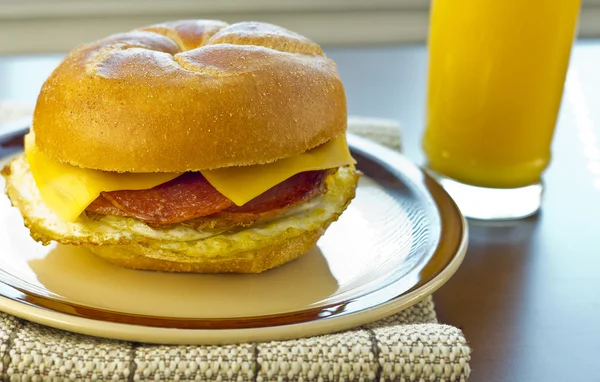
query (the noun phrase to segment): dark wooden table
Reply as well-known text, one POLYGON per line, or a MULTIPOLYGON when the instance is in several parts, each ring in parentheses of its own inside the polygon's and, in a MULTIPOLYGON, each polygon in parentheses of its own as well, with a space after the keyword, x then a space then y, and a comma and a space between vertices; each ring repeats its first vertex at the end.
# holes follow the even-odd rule
MULTIPOLYGON (((553 146, 553 161, 545 176, 546 194, 542 211, 537 216, 510 224, 495 225, 470 223, 470 244, 464 263, 454 277, 434 295, 440 321, 462 328, 473 350, 471 364, 473 381, 600 381, 600 41, 580 41, 575 48, 553 146)), ((346 87, 350 114, 394 118, 402 123, 405 154, 419 164, 423 159, 420 145, 425 111, 426 52, 423 46, 396 47, 388 46, 367 48, 330 48, 326 51, 337 62, 346 87)), ((43 80, 58 62, 61 55, 51 56, 0 57, 0 99, 33 102, 43 80)))

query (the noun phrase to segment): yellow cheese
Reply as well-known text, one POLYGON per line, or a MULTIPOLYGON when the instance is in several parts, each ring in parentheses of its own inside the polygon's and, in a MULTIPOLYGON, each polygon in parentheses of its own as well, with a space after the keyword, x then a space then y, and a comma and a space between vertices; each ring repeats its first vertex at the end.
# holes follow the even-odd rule
MULTIPOLYGON (((29 133, 25 138, 25 154, 40 194, 48 208, 67 221, 74 221, 102 191, 131 190, 148 189, 171 180, 180 175, 179 173, 120 173, 86 169, 55 161, 43 153, 36 147, 33 133, 29 133)), ((282 159, 270 164, 225 168, 201 172, 213 187, 236 204, 240 206, 285 180, 301 172, 328 169, 356 163, 350 154, 344 134, 327 143, 298 156, 282 159)))
POLYGON ((352 158, 346 142, 345 135, 341 135, 324 144, 301 155, 282 159, 270 164, 223 168, 219 169, 202 171, 202 173, 212 186, 237 205, 241 206, 274 186, 299 173, 309 171, 321 170, 356 164, 355 160, 352 158))
POLYGON ((33 133, 28 133, 25 138, 25 153, 30 169, 43 200, 50 209, 66 221, 73 221, 82 213, 89 204, 99 196, 102 191, 133 190, 148 189, 171 180, 180 175, 176 173, 115 173, 81 168, 53 160, 43 153, 36 147, 33 133))

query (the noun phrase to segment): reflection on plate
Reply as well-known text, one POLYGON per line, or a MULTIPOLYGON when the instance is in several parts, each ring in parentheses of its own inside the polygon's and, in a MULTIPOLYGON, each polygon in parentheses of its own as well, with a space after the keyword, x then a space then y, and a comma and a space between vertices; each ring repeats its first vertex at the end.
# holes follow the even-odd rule
POLYGON ((81 248, 54 244, 44 247, 30 238, 19 214, 3 194, 0 198, 0 309, 36 322, 81 333, 128 340, 165 343, 223 343, 291 338, 342 330, 390 315, 417 302, 441 286, 457 270, 466 249, 466 225, 454 203, 437 184, 395 152, 354 136, 349 136, 349 143, 363 173, 355 198, 338 222, 334 223, 311 251, 293 262, 258 275, 211 275, 171 274, 129 270, 107 263, 81 248))

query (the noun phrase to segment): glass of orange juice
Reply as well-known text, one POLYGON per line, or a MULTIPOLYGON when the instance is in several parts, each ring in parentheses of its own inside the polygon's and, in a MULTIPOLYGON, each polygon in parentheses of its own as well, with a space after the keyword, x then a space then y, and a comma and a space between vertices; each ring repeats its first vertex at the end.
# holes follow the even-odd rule
POLYGON ((429 51, 427 117, 423 145, 427 160, 427 167, 454 198, 466 216, 481 219, 509 219, 525 217, 535 213, 540 208, 543 191, 541 177, 551 158, 551 145, 580 8, 580 0, 432 0, 428 47, 429 51))

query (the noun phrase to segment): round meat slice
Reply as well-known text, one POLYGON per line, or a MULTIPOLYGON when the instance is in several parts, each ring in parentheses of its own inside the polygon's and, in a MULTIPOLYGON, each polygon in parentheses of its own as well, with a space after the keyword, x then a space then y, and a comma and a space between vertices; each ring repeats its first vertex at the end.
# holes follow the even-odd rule
POLYGON ((241 225, 248 225, 259 219, 272 216, 323 193, 325 189, 325 181, 328 171, 311 171, 298 174, 275 186, 259 196, 242 206, 236 206, 227 198, 221 194, 199 173, 187 173, 168 182, 148 190, 103 192, 97 199, 88 206, 87 210, 98 214, 134 217, 156 227, 185 222, 197 227, 231 227, 241 225))
POLYGON ((199 173, 185 173, 177 178, 148 190, 120 191, 103 192, 101 195, 128 216, 159 224, 170 224, 189 220, 201 216, 206 216, 220 211, 233 205, 231 201, 220 193, 199 173))

